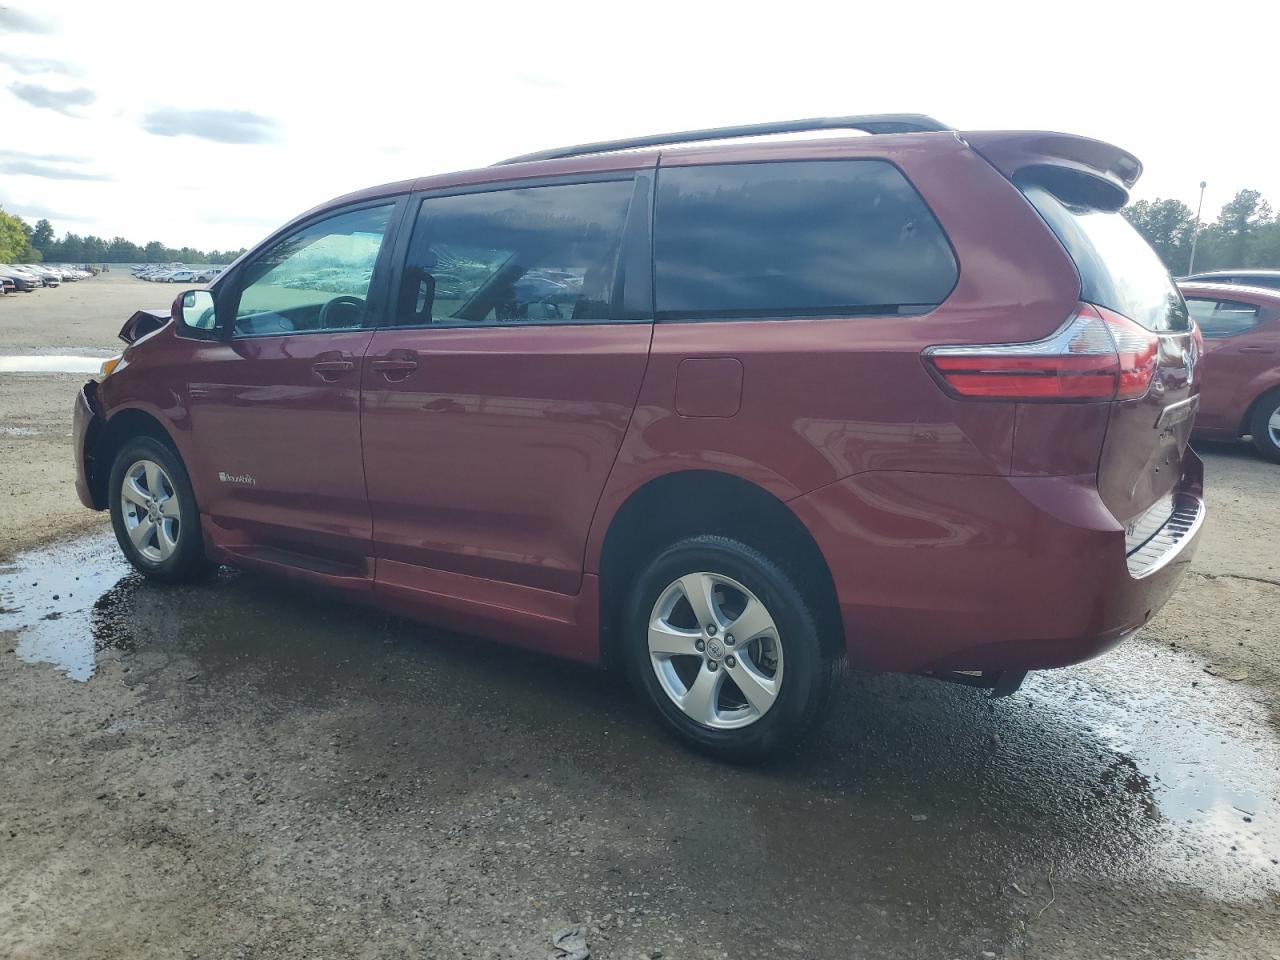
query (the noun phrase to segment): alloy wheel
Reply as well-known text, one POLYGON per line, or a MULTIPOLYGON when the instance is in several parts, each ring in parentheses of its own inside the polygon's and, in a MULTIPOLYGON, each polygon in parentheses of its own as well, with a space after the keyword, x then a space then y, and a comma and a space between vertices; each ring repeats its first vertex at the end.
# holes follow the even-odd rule
POLYGON ((652 609, 648 630, 648 647, 652 668, 665 694, 691 720, 714 729, 734 729, 748 726, 762 718, 776 702, 783 680, 783 646, 773 618, 763 603, 742 584, 726 576, 709 572, 694 572, 681 577, 662 591, 652 609))
POLYGON ((167 560, 177 548, 181 531, 180 502, 173 482, 163 467, 150 459, 135 461, 125 472, 121 488, 121 508, 125 529, 133 545, 144 558, 156 564, 167 560))

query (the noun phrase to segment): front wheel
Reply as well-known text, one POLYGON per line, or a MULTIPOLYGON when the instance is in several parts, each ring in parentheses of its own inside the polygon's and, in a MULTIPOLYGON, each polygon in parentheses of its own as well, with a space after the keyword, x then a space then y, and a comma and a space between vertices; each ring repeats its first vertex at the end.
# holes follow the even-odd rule
POLYGON ((172 449, 154 438, 144 436, 128 441, 115 457, 109 479, 109 506, 113 527, 121 549, 133 566, 149 578, 168 583, 191 582, 206 574, 211 567, 205 553, 198 511, 188 474, 181 460, 172 449))
POLYGON ((1280 390, 1274 390, 1259 399, 1255 407, 1250 426, 1254 446, 1263 457, 1274 462, 1280 463, 1280 390))
POLYGON ((786 572, 753 547, 721 536, 689 537, 668 547, 653 558, 636 581, 627 606, 626 658, 632 681, 667 727, 689 745, 727 760, 756 761, 803 737, 815 727, 826 709, 838 662, 822 649, 811 604, 786 572))

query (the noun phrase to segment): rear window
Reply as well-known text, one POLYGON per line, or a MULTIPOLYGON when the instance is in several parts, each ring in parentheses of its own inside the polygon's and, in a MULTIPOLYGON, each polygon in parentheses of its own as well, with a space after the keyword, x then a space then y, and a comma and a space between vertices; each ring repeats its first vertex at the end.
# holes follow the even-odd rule
POLYGON ((1236 301, 1188 297, 1186 301, 1191 315, 1206 338, 1227 338, 1251 331, 1258 323, 1258 307, 1252 304, 1236 301))
POLYGON ((938 222, 901 172, 888 162, 875 160, 844 161, 793 161, 663 168, 659 173, 654 236, 657 314, 660 319, 816 316, 925 312, 944 301, 958 279, 956 260, 938 222))
POLYGON ((1183 298, 1154 250, 1119 212, 1107 212, 1066 204, 1040 185, 1020 184, 1023 192, 1048 223, 1073 259, 1081 278, 1083 300, 1111 309, 1155 332, 1184 331, 1190 329, 1189 315, 1183 298))

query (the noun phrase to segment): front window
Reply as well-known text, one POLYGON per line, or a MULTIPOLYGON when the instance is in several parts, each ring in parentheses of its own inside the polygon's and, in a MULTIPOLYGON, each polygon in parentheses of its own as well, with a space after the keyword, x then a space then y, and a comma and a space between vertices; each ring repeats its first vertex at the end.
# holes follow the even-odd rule
POLYGON ((366 324, 366 303, 370 283, 394 205, 390 204, 351 211, 312 223, 278 242, 246 266, 234 327, 235 336, 254 336, 357 329, 366 324))

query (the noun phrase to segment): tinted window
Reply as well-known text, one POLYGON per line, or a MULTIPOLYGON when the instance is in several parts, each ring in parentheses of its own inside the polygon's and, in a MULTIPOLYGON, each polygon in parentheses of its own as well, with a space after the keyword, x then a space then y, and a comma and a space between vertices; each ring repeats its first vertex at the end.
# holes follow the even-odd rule
POLYGON ((902 173, 885 161, 799 161, 665 168, 659 172, 655 240, 657 310, 660 317, 741 317, 922 312, 945 300, 958 278, 956 261, 938 223, 902 173))
POLYGON ((1182 297, 1157 254, 1120 213, 1068 205, 1039 185, 1021 184, 1024 193, 1048 223, 1074 261, 1081 278, 1083 299, 1118 312, 1152 331, 1184 331, 1190 328, 1188 313, 1182 297))
POLYGON ((1258 323, 1258 309, 1256 305, 1236 301, 1195 298, 1190 298, 1186 301, 1190 313, 1206 338, 1225 338, 1248 332, 1258 323))
POLYGON ((513 189, 424 199, 412 235, 396 315, 397 324, 603 321, 611 318, 619 245, 634 184, 629 180, 513 189))
POLYGON ((373 271, 394 206, 390 204, 343 213, 311 224, 280 241, 245 266, 234 331, 239 336, 328 331, 360 328, 365 322, 365 303, 373 271))

